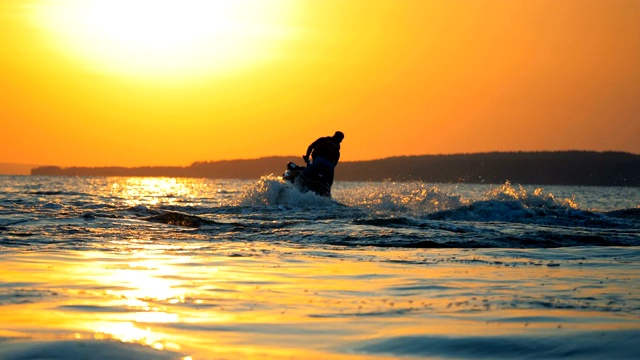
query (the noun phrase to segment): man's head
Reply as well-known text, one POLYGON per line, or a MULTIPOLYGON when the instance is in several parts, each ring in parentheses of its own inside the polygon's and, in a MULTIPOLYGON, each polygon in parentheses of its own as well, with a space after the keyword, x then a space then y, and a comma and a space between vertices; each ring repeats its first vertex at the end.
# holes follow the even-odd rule
POLYGON ((336 142, 340 143, 344 138, 344 134, 340 131, 336 131, 334 135, 333 134, 333 138, 336 142))

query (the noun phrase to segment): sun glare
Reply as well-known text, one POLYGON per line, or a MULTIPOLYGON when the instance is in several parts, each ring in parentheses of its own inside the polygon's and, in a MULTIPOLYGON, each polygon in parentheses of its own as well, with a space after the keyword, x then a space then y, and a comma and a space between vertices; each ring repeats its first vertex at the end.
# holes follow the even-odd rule
POLYGON ((58 0, 46 2, 35 9, 35 21, 65 53, 80 59, 87 65, 106 72, 133 75, 169 76, 204 75, 235 70, 281 56, 280 48, 284 41, 294 36, 294 30, 286 25, 294 7, 287 1, 236 0, 232 1, 214 0, 58 0))

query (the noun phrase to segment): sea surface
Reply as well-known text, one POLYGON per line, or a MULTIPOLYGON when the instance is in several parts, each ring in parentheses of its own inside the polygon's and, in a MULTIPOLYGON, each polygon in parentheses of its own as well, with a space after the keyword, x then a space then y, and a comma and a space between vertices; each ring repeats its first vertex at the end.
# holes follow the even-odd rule
POLYGON ((256 180, 161 178, 0 176, 0 359, 529 359, 640 359, 640 188, 606 187, 520 186, 516 184, 478 185, 377 182, 336 182, 332 200, 301 192, 272 175, 256 180))

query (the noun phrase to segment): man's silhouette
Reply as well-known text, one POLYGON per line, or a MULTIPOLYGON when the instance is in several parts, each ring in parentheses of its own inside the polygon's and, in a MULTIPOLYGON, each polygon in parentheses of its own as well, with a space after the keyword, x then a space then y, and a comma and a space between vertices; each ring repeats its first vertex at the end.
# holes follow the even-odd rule
POLYGON ((337 130, 334 135, 319 138, 309 145, 306 154, 302 157, 308 165, 301 175, 298 179, 297 183, 308 189, 313 191, 320 195, 331 197, 330 193, 334 177, 334 167, 338 164, 340 156, 340 144, 344 138, 344 134, 337 130))

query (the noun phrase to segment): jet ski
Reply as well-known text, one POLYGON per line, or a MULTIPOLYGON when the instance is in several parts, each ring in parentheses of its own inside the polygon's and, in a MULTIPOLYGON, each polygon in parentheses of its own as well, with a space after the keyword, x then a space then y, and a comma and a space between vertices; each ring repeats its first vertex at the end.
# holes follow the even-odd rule
POLYGON ((327 197, 331 197, 332 176, 330 177, 326 175, 330 171, 333 176, 333 168, 329 169, 325 169, 321 166, 317 166, 313 169, 308 168, 310 164, 307 161, 307 166, 300 166, 292 162, 288 162, 285 171, 282 176, 283 180, 287 181, 293 184, 302 192, 308 192, 310 191, 320 196, 327 197))

